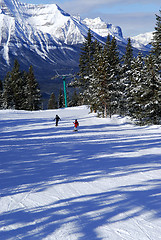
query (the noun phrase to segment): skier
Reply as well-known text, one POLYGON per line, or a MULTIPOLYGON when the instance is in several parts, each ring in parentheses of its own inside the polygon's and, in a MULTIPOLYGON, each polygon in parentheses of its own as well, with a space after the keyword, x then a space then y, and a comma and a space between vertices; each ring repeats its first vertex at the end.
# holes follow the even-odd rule
POLYGON ((74 127, 74 131, 78 131, 77 128, 79 126, 79 122, 78 124, 77 118, 74 123, 73 121, 74 127))
POLYGON ((54 120, 55 122, 56 120, 56 126, 58 126, 59 119, 60 120, 61 120, 59 116, 57 114, 54 120))

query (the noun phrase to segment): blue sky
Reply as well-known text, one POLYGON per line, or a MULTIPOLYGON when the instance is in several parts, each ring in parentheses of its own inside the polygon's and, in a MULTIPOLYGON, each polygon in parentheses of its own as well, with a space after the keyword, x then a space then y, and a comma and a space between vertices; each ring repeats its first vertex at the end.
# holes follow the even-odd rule
POLYGON ((54 3, 58 5, 65 11, 73 15, 79 15, 83 18, 87 17, 91 18, 100 17, 105 21, 121 27, 123 32, 123 35, 127 37, 135 36, 136 35, 147 32, 154 31, 156 20, 155 14, 159 14, 159 10, 161 10, 161 0, 138 0, 140 1, 132 0, 18 0, 21 2, 36 4, 50 4, 54 3))

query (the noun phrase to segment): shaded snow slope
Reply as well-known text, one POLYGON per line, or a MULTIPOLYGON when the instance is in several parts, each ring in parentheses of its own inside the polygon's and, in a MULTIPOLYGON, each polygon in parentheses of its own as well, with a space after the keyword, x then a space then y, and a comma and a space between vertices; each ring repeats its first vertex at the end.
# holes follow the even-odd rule
POLYGON ((0 227, 0 239, 7 240, 13 240, 17 239, 26 240, 103 240, 107 239, 114 240, 157 240, 161 239, 161 126, 141 127, 133 125, 128 119, 115 116, 110 119, 99 119, 93 114, 88 114, 89 110, 85 106, 72 108, 34 112, 7 110, 0 110, 0 129, 1 133, 0 144, 0 227), (80 124, 79 132, 73 132, 73 122, 77 118, 80 124), (53 120, 56 114, 62 118, 57 128, 53 120))

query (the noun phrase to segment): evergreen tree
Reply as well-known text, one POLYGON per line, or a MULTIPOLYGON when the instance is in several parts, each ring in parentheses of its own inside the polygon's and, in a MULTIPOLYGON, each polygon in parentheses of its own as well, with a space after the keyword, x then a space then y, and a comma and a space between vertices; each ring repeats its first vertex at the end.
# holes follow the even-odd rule
POLYGON ((10 75, 10 72, 8 72, 5 77, 3 87, 4 85, 3 90, 3 95, 2 93, 3 102, 3 108, 5 109, 14 108, 14 98, 13 94, 12 83, 10 75))
POLYGON ((13 102, 14 102, 13 104, 14 108, 18 110, 23 109, 22 107, 24 100, 24 85, 23 78, 22 74, 20 70, 20 66, 17 59, 14 62, 14 66, 11 72, 10 73, 11 88, 13 93, 13 102))
POLYGON ((69 102, 69 106, 78 106, 79 104, 79 96, 76 90, 75 90, 72 96, 70 101, 69 102))
POLYGON ((90 85, 89 90, 89 94, 91 97, 89 100, 91 107, 92 110, 96 110, 101 113, 105 117, 109 114, 110 118, 113 113, 118 113, 120 98, 120 71, 119 58, 117 50, 117 46, 115 38, 114 37, 111 41, 109 35, 108 35, 106 43, 103 49, 101 45, 96 40, 95 43, 95 52, 93 56, 92 66, 91 71, 90 85))
POLYGON ((156 26, 153 40, 152 45, 153 45, 152 54, 143 59, 140 53, 134 62, 133 66, 132 83, 130 87, 129 107, 129 112, 132 117, 136 119, 138 123, 142 125, 147 124, 161 124, 161 79, 160 75, 161 71, 161 44, 160 46, 161 40, 161 17, 157 15, 157 22, 156 26))
POLYGON ((0 82, 0 110, 3 106, 3 85, 1 79, 0 82))
POLYGON ((109 55, 110 37, 108 36, 106 44, 104 48, 104 50, 102 46, 97 40, 95 40, 94 45, 95 53, 94 51, 91 71, 90 83, 89 88, 89 96, 90 96, 89 100, 91 111, 97 112, 103 116, 104 117, 108 116, 107 115, 107 111, 108 93, 108 70, 109 64, 108 66, 109 61, 107 61, 109 55))
POLYGON ((161 120, 161 84, 156 68, 154 57, 152 55, 146 56, 148 57, 144 60, 141 54, 139 54, 135 61, 133 65, 134 70, 133 71, 131 88, 130 95, 131 97, 129 103, 129 110, 130 116, 136 120, 138 124, 142 125, 149 124, 160 124, 161 120))
POLYGON ((110 98, 110 103, 109 101, 110 107, 109 112, 110 118, 112 114, 119 114, 120 110, 119 111, 120 105, 121 96, 122 92, 120 90, 120 70, 121 70, 120 66, 120 62, 118 52, 117 45, 115 37, 113 38, 112 39, 109 53, 110 73, 109 80, 110 84, 109 88, 110 98))
POLYGON ((122 92, 122 96, 120 102, 120 113, 121 115, 125 115, 128 114, 128 100, 130 96, 130 91, 132 75, 132 71, 133 53, 133 49, 131 44, 131 40, 132 39, 128 38, 128 42, 126 47, 126 51, 122 58, 121 75, 121 83, 120 88, 122 92))
POLYGON ((136 119, 138 123, 142 125, 147 124, 161 124, 161 44, 160 46, 161 40, 161 17, 156 14, 156 18, 157 22, 152 43, 153 48, 152 49, 152 54, 143 59, 140 53, 132 65, 132 79, 131 84, 129 88, 129 97, 127 97, 129 110, 129 113, 132 118, 136 119))
MULTIPOLYGON (((156 15, 156 23, 155 32, 153 33, 152 48, 153 46, 152 51, 153 55, 154 53, 155 59, 155 64, 157 64, 159 74, 161 77, 161 16, 159 16, 160 15, 156 15)), ((160 14, 161 15, 161 9, 160 11, 159 10, 160 14)))
POLYGON ((96 39, 94 43, 95 49, 95 51, 93 55, 93 60, 91 66, 91 75, 89 81, 90 84, 89 85, 88 94, 89 104, 91 108, 91 111, 95 111, 96 112, 97 110, 101 112, 103 112, 103 99, 101 99, 103 94, 103 90, 101 87, 101 83, 103 76, 102 78, 103 72, 102 74, 103 69, 102 49, 102 47, 100 43, 99 43, 96 39))
POLYGON ((132 39, 128 38, 127 46, 126 47, 126 51, 123 57, 122 57, 124 69, 125 72, 131 69, 131 66, 133 58, 133 50, 131 42, 131 40, 132 39))
POLYGON ((91 74, 91 63, 93 59, 94 49, 94 45, 92 39, 92 35, 90 30, 89 28, 87 38, 86 36, 85 41, 83 44, 81 48, 81 52, 79 62, 79 69, 78 78, 75 85, 79 87, 82 93, 82 102, 85 103, 87 102, 86 90, 88 90, 89 86, 89 81, 91 74))
POLYGON ((20 67, 18 61, 16 60, 15 59, 14 66, 11 72, 8 72, 5 78, 4 83, 3 100, 4 104, 3 102, 4 108, 22 109, 22 102, 24 101, 24 97, 23 80, 22 75, 20 71, 20 67))
POLYGON ((141 117, 140 121, 142 125, 145 124, 160 124, 161 122, 161 82, 159 77, 157 68, 155 63, 155 59, 153 55, 149 55, 145 60, 144 73, 144 80, 142 86, 142 91, 140 104, 141 106, 141 117))
POLYGON ((63 108, 64 106, 64 97, 62 91, 62 89, 60 89, 58 99, 58 108, 63 108))
POLYGON ((56 100, 55 94, 53 93, 52 93, 49 100, 48 105, 48 109, 57 109, 58 108, 58 104, 56 100))
POLYGON ((140 85, 143 80, 143 58, 141 53, 139 53, 137 57, 133 59, 132 66, 133 71, 132 76, 131 83, 129 91, 128 106, 129 115, 134 118, 137 119, 138 119, 140 111, 139 106, 139 92, 143 89, 141 89, 140 85))
POLYGON ((38 84, 35 79, 32 66, 30 66, 28 74, 26 71, 22 72, 20 70, 20 66, 17 60, 15 60, 14 65, 14 66, 11 72, 8 72, 6 76, 4 81, 3 100, 3 107, 6 108, 13 108, 19 110, 21 109, 26 110, 36 110, 40 109, 41 98, 40 91, 38 87, 38 84))
POLYGON ((106 43, 103 50, 103 55, 104 77, 104 81, 102 82, 102 86, 104 93, 104 112, 104 116, 106 117, 108 113, 111 118, 112 113, 111 108, 111 91, 112 87, 111 74, 111 63, 112 59, 111 50, 111 38, 109 34, 107 37, 106 43))
POLYGON ((26 84, 25 93, 27 93, 27 97, 26 102, 27 103, 26 110, 30 110, 30 111, 34 110, 38 110, 40 109, 41 101, 41 97, 40 90, 38 84, 34 75, 33 68, 31 65, 29 68, 29 73, 28 71, 27 76, 25 73, 26 79, 26 84))

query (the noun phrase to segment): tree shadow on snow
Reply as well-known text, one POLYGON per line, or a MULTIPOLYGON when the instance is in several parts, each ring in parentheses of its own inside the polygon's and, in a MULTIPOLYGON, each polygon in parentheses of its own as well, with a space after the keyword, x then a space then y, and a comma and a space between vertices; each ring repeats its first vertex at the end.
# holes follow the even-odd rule
MULTIPOLYGON (((1 226, 2 226, 0 235, 2 240, 10 239, 11 236, 14 240, 17 237, 24 240, 28 240, 32 239, 35 240, 44 239, 61 228, 66 224, 71 223, 73 228, 68 233, 68 239, 73 233, 75 237, 77 233, 78 235, 77 239, 82 240, 101 240, 102 238, 98 236, 96 230, 100 227, 106 228, 107 234, 108 237, 108 226, 113 223, 122 222, 136 217, 152 210, 156 213, 155 218, 161 218, 161 181, 156 181, 152 182, 146 182, 142 185, 132 186, 119 188, 113 191, 113 190, 101 193, 85 195, 81 196, 68 198, 56 201, 52 204, 41 207, 36 207, 29 210, 31 211, 21 209, 4 213, 0 218, 1 226), (10 228, 6 232, 5 226, 15 225, 18 224, 17 229, 10 228), (151 188, 144 190, 140 190, 144 187, 148 184, 151 188)), ((60 233, 60 240, 62 235, 66 236, 65 230, 62 229, 60 233)), ((135 221, 133 225, 135 228, 135 221)))
MULTIPOLYGON (((13 197, 18 194, 24 194, 24 203, 29 192, 40 193, 53 186, 73 183, 73 182, 82 184, 89 183, 96 181, 104 177, 110 179, 129 176, 139 173, 145 174, 151 171, 159 170, 161 163, 161 159, 160 154, 142 154, 140 153, 150 147, 160 148, 161 138, 155 138, 155 134, 151 134, 151 138, 146 138, 146 133, 142 136, 134 136, 129 134, 129 138, 125 137, 123 132, 126 128, 119 133, 111 136, 110 130, 102 133, 104 134, 98 137, 94 133, 90 135, 90 129, 82 126, 80 133, 76 133, 72 132, 72 127, 57 128, 52 126, 53 123, 45 123, 47 128, 30 129, 29 124, 37 123, 27 121, 23 123, 28 125, 27 130, 20 129, 14 133, 4 132, 1 139, 0 166, 0 189, 1 197, 13 197), (83 135, 81 130, 87 133, 83 135)), ((1 230, 0 234, 0 238, 4 240, 18 238, 24 240, 38 240, 46 238, 70 222, 73 227, 71 231, 76 235, 79 240, 102 240, 96 231, 100 227, 107 227, 111 224, 117 222, 122 222, 135 217, 152 211, 154 219, 161 218, 161 181, 157 179, 147 179, 138 184, 131 184, 119 186, 112 190, 109 185, 102 192, 90 193, 82 193, 78 196, 68 197, 53 201, 53 203, 27 209, 23 205, 14 209, 3 212, 0 217, 1 230), (13 228, 14 224, 18 228, 13 228)), ((19 123, 14 122, 13 125, 18 127, 19 123)), ((95 132, 97 134, 97 129, 94 125, 95 132)), ((113 128, 113 132, 117 131, 113 128)))

